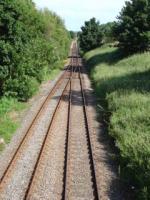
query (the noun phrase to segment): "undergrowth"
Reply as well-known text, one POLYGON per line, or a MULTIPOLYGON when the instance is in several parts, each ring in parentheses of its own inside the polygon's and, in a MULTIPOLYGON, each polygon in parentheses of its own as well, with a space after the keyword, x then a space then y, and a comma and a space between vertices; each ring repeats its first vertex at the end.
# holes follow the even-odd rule
POLYGON ((2 150, 5 144, 7 144, 10 140, 13 134, 19 125, 19 120, 18 115, 22 110, 26 108, 26 104, 25 103, 21 103, 16 100, 16 99, 9 97, 4 97, 0 99, 0 138, 4 140, 4 143, 0 144, 0 150, 2 150))

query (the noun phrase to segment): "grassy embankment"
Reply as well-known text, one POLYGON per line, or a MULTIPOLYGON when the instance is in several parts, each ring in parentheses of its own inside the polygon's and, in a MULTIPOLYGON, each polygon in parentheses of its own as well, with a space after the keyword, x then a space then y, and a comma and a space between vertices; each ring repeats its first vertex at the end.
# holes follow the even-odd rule
POLYGON ((115 143, 120 153, 120 175, 135 191, 138 195, 137 199, 150 199, 150 53, 137 54, 124 58, 123 57, 117 48, 112 48, 104 46, 104 47, 96 49, 85 54, 85 57, 94 86, 98 98, 98 102, 101 113, 108 119, 107 114, 109 114, 109 125, 108 130, 110 135, 115 139, 115 143))
MULTIPOLYGON (((25 109, 28 108, 28 102, 20 102, 16 99, 9 97, 1 97, 0 102, 0 140, 3 140, 1 141, 0 142, 0 151, 4 149, 5 144, 9 143, 14 133, 19 126, 20 125, 20 121, 19 117, 21 112, 25 109), (4 144, 3 142, 4 140, 4 144)), ((61 69, 64 64, 64 62, 60 64, 52 69, 50 73, 48 74, 45 73, 45 81, 52 80, 54 80, 57 75, 59 74, 61 69)))

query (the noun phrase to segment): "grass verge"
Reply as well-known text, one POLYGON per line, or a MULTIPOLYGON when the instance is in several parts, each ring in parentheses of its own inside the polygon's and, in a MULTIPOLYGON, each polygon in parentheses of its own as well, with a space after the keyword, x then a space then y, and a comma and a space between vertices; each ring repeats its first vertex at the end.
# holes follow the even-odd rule
POLYGON ((150 113, 150 53, 136 54, 125 58, 117 48, 111 48, 105 45, 104 47, 96 49, 85 54, 84 58, 86 60, 90 75, 92 79, 101 112, 109 124, 108 130, 110 135, 115 139, 115 143, 120 153, 120 174, 123 180, 127 182, 137 195, 136 199, 143 199, 147 200, 150 199, 150 113))
POLYGON ((12 98, 4 97, 0 99, 0 139, 1 137, 0 149, 1 151, 4 147, 6 143, 7 144, 10 140, 13 134, 18 127, 19 125, 19 114, 22 110, 26 108, 26 104, 24 103, 18 102, 16 99, 12 98))

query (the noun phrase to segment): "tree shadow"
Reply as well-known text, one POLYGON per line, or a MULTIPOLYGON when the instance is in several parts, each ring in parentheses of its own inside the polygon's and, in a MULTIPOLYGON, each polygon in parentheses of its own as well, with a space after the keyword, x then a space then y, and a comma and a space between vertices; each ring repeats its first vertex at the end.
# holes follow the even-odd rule
POLYGON ((128 56, 122 53, 124 52, 120 51, 122 50, 116 49, 114 51, 103 53, 97 54, 89 59, 88 58, 87 64, 88 62, 88 70, 90 70, 94 67, 102 63, 107 63, 108 65, 112 65, 118 62, 122 59, 127 57, 128 56))
POLYGON ((131 74, 127 74, 123 76, 115 77, 106 79, 96 83, 95 86, 98 96, 103 97, 101 98, 106 98, 106 95, 119 90, 122 90, 130 92, 130 91, 134 91, 142 93, 146 92, 150 92, 150 69, 146 70, 148 71, 140 72, 134 72, 131 74))

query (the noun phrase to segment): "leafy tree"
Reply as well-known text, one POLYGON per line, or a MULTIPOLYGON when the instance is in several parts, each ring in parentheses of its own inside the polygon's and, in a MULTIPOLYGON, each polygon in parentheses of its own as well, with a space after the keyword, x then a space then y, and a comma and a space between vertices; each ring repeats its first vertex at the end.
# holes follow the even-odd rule
POLYGON ((68 30, 66 30, 66 28, 64 24, 64 22, 56 13, 52 12, 47 9, 45 9, 42 13, 42 14, 44 18, 45 29, 44 30, 44 35, 45 35, 47 40, 51 43, 54 48, 55 55, 57 56, 57 60, 59 61, 63 59, 68 53, 68 49, 70 44, 70 40, 71 38, 68 30))
POLYGON ((150 49, 150 0, 130 0, 132 1, 127 1, 118 18, 118 22, 116 23, 115 30, 115 35, 118 40, 120 44, 120 47, 127 51, 129 53, 148 50, 150 49))
POLYGON ((71 38, 74 39, 76 37, 77 33, 73 31, 69 31, 71 38))
POLYGON ((113 42, 115 40, 114 35, 114 31, 113 33, 114 30, 115 22, 109 22, 105 24, 101 24, 100 27, 101 30, 103 34, 103 42, 106 43, 113 42))
POLYGON ((54 13, 47 10, 42 11, 38 11, 35 6, 32 0, 1 0, 0 3, 0 57, 1 55, 0 64, 0 94, 12 96, 24 101, 28 99, 37 89, 39 84, 43 79, 45 74, 49 73, 53 67, 67 56, 70 39, 69 34, 65 27, 62 19, 54 13))
POLYGON ((102 31, 101 31, 99 22, 94 18, 90 19, 90 20, 85 22, 85 25, 81 27, 81 31, 82 30, 79 35, 79 38, 80 46, 83 51, 87 51, 95 48, 100 46, 102 41, 102 31))

